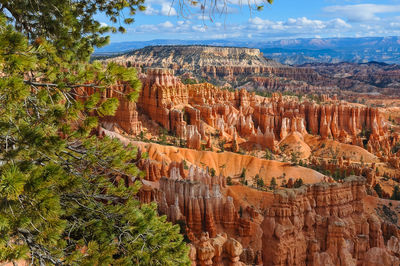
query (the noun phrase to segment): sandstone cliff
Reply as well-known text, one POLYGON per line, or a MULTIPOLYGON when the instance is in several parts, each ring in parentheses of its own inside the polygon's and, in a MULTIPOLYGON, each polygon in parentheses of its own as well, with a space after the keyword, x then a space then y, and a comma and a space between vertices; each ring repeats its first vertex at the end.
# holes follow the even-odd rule
POLYGON ((201 46, 149 46, 109 60, 122 64, 129 67, 144 68, 166 68, 174 70, 177 75, 184 77, 193 77, 198 80, 207 80, 217 85, 242 86, 256 88, 263 90, 285 90, 291 88, 296 90, 301 89, 308 91, 318 88, 312 84, 322 78, 319 74, 311 69, 290 67, 264 57, 262 53, 257 49, 225 47, 201 46))
POLYGON ((388 156, 392 144, 388 139, 388 127, 378 109, 369 107, 352 105, 344 102, 330 101, 320 104, 308 100, 302 101, 286 100, 277 93, 270 98, 264 98, 242 90, 233 92, 219 89, 209 84, 185 85, 173 75, 172 70, 154 69, 149 69, 146 75, 142 75, 143 86, 139 100, 138 107, 153 120, 178 136, 187 140, 190 147, 199 148, 199 139, 205 140, 207 134, 204 127, 209 126, 220 131, 222 135, 225 133, 232 137, 235 133, 240 137, 269 148, 276 151, 276 144, 292 133, 296 132, 303 136, 309 133, 319 135, 323 138, 332 138, 342 142, 361 146, 365 144, 369 151, 379 152, 388 156), (192 126, 188 131, 188 125, 192 126))

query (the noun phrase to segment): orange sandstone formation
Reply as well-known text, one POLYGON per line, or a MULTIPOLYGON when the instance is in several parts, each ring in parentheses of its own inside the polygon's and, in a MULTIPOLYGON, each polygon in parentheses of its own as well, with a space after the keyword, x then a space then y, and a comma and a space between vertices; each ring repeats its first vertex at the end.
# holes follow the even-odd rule
MULTIPOLYGON (((324 97, 321 105, 309 100, 301 101, 275 94, 270 98, 261 97, 243 90, 233 92, 216 88, 209 84, 185 85, 173 75, 173 70, 149 69, 146 74, 141 75, 143 85, 137 107, 120 98, 123 103, 114 117, 103 118, 100 133, 121 139, 125 143, 132 142, 114 131, 122 130, 129 134, 138 134, 142 127, 137 114, 142 113, 181 139, 186 141, 188 149, 133 142, 149 154, 149 159, 138 158, 137 164, 146 174, 139 196, 142 202, 156 201, 162 214, 166 215, 170 221, 180 224, 191 242, 190 256, 193 265, 299 265, 399 265, 400 250, 398 226, 365 209, 368 203, 365 186, 372 187, 377 183, 375 154, 383 162, 399 168, 400 154, 392 154, 391 149, 400 138, 390 133, 386 122, 378 109, 341 102, 324 97), (305 159, 311 155, 309 134, 316 135, 320 141, 332 141, 365 147, 373 157, 365 167, 355 166, 341 156, 335 161, 311 159, 314 165, 323 164, 324 168, 333 171, 337 167, 343 171, 352 172, 366 177, 351 177, 338 184, 333 181, 318 183, 327 179, 313 170, 235 153, 217 153, 209 151, 199 151, 203 146, 212 147, 211 133, 231 144, 234 152, 246 145, 258 145, 278 153, 281 146, 289 145, 301 151, 305 159), (317 183, 296 189, 283 189, 273 192, 262 192, 249 187, 225 185, 227 176, 235 179, 246 165, 248 180, 259 174, 265 183, 269 184, 271 179, 293 170, 292 179, 304 178, 307 183, 317 183), (279 167, 279 175, 270 174, 279 167)), ((112 91, 106 91, 103 97, 109 97, 112 91)))
MULTIPOLYGON (((264 98, 243 90, 233 92, 219 89, 209 84, 185 85, 174 75, 172 70, 160 69, 148 69, 146 74, 141 75, 143 85, 137 106, 138 110, 160 125, 180 138, 186 140, 188 147, 200 150, 202 142, 207 143, 210 130, 216 130, 226 139, 233 144, 237 140, 234 149, 238 149, 237 137, 277 152, 278 145, 293 133, 303 136, 310 134, 319 135, 323 138, 330 138, 341 142, 364 147, 391 163, 395 167, 399 166, 400 156, 391 153, 391 149, 398 141, 399 137, 390 138, 388 126, 378 109, 369 107, 352 105, 344 102, 328 101, 319 105, 307 100, 303 102, 285 99, 280 94, 275 94, 270 98, 264 98)), ((103 92, 103 98, 115 96, 120 99, 120 105, 115 116, 102 118, 105 127, 109 129, 118 128, 129 134, 134 135, 142 131, 142 124, 138 119, 138 114, 135 104, 127 101, 119 94, 110 89, 103 92)), ((87 90, 88 94, 94 93, 87 90)))
MULTIPOLYGON (((189 238, 193 242, 196 249, 198 265, 219 265, 222 251, 226 253, 223 257, 230 256, 231 262, 238 261, 239 256, 244 263, 253 264, 261 262, 265 265, 357 265, 369 261, 365 259, 377 254, 384 256, 383 265, 399 265, 398 229, 379 218, 374 214, 368 213, 364 210, 365 182, 363 178, 351 177, 341 184, 320 183, 295 189, 278 190, 274 195, 274 199, 271 204, 261 209, 239 205, 237 200, 227 195, 230 187, 226 186, 223 175, 212 177, 208 172, 192 165, 184 179, 181 175, 182 167, 173 166, 169 177, 160 178, 159 187, 154 187, 161 214, 166 214, 169 220, 174 222, 183 221, 189 238), (208 236, 218 239, 225 243, 227 236, 236 239, 232 241, 239 251, 231 253, 227 247, 217 249, 208 236), (237 259, 232 259, 236 255, 237 259)), ((225 265, 234 265, 227 262, 225 265)))
MULTIPOLYGON (((394 141, 389 139, 388 127, 379 111, 375 108, 355 106, 344 102, 330 101, 320 105, 307 101, 302 102, 285 100, 281 95, 276 94, 271 98, 265 98, 249 93, 244 90, 232 92, 219 89, 209 84, 187 85, 182 84, 178 78, 174 77, 172 70, 156 69, 149 69, 146 75, 142 75, 143 86, 139 100, 138 106, 141 111, 168 130, 174 133, 179 137, 187 140, 191 148, 199 149, 201 140, 207 142, 207 128, 213 128, 219 131, 221 136, 226 135, 232 140, 235 134, 251 143, 255 143, 273 150, 277 150, 277 144, 293 133, 297 133, 303 136, 309 133, 319 135, 323 138, 332 138, 344 143, 363 146, 365 144, 369 151, 378 152, 382 155, 389 155, 394 141)), ((393 159, 393 164, 397 165, 397 161, 393 159)), ((118 117, 114 120, 118 121, 118 117)))
POLYGON ((241 263, 256 265, 371 265, 378 263, 382 265, 399 265, 400 248, 399 241, 400 232, 397 225, 382 218, 370 210, 370 203, 374 198, 366 196, 366 179, 362 177, 352 177, 345 179, 343 183, 320 183, 303 186, 297 189, 281 189, 274 192, 262 192, 239 186, 228 187, 222 174, 212 175, 210 169, 202 169, 193 165, 186 167, 184 162, 158 162, 153 159, 163 160, 160 156, 148 150, 151 159, 137 159, 140 167, 146 170, 147 175, 144 180, 140 197, 144 202, 158 201, 160 213, 167 215, 168 219, 183 226, 188 237, 192 243, 190 254, 193 265, 242 265, 241 263))

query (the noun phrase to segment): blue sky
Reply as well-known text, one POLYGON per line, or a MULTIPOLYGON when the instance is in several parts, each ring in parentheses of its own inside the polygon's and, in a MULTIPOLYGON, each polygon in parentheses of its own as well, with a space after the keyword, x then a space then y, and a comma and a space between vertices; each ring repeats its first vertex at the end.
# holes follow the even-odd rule
MULTIPOLYGON (((229 0, 225 16, 214 11, 213 21, 210 21, 207 8, 205 17, 202 16, 199 5, 190 9, 190 13, 183 14, 178 4, 180 0, 175 0, 173 5, 171 0, 148 0, 144 2, 148 9, 135 15, 135 23, 127 26, 127 34, 113 34, 110 42, 135 41, 143 41, 157 39, 173 39, 188 40, 223 39, 232 38, 237 39, 270 40, 298 38, 341 37, 388 36, 400 36, 400 0, 385 0, 375 1, 353 0, 275 0, 273 5, 263 4, 260 0, 249 0, 253 2, 260 1, 255 4, 264 6, 263 11, 249 10, 246 0, 229 0)), ((99 15, 97 19, 103 23, 111 24, 104 15, 99 15)), ((224 0, 218 0, 221 8, 224 0)))

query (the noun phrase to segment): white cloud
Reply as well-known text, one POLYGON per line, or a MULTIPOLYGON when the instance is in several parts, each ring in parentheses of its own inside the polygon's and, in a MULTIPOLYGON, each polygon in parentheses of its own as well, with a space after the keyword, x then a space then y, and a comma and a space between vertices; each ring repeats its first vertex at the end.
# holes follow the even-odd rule
POLYGON ((148 5, 147 4, 146 9, 143 13, 147 15, 158 15, 159 13, 159 11, 155 9, 150 5, 148 5))
POLYGON ((353 22, 368 21, 375 20, 379 20, 379 17, 376 16, 377 14, 386 13, 400 12, 400 5, 389 5, 367 4, 359 4, 355 5, 346 5, 338 6, 340 5, 324 7, 324 12, 332 14, 336 16, 341 16, 345 17, 349 21, 353 22))
POLYGON ((249 19, 249 28, 260 31, 295 31, 300 32, 305 31, 318 32, 324 29, 336 29, 351 28, 351 25, 347 24, 344 20, 338 18, 326 21, 316 20, 312 20, 305 17, 297 18, 290 18, 286 21, 272 21, 268 19, 264 20, 258 17, 249 19))
POLYGON ((339 28, 337 29, 344 28, 349 28, 353 27, 351 25, 347 23, 343 20, 339 18, 335 18, 337 19, 333 19, 328 22, 328 27, 331 28, 339 28))
POLYGON ((165 21, 164 23, 161 23, 158 25, 164 28, 172 28, 175 26, 169 21, 165 21))
POLYGON ((324 29, 327 25, 327 23, 320 20, 312 20, 305 17, 300 17, 302 18, 295 18, 297 19, 291 18, 289 18, 285 24, 286 25, 289 27, 304 28, 324 29))
POLYGON ((103 27, 105 27, 110 26, 108 24, 104 22, 100 22, 100 26, 103 27))
POLYGON ((173 16, 177 15, 177 11, 176 10, 173 6, 173 2, 171 2, 167 0, 149 0, 151 1, 146 1, 146 10, 142 12, 146 15, 158 15, 169 16, 173 16))
POLYGON ((207 29, 206 26, 202 25, 195 25, 193 27, 192 25, 192 29, 195 31, 200 32, 206 32, 207 29))
POLYGON ((400 29, 400 22, 393 22, 389 24, 391 26, 389 27, 396 28, 400 29))
POLYGON ((251 17, 247 22, 234 24, 232 20, 230 24, 219 21, 204 24, 193 19, 187 19, 181 18, 176 21, 172 20, 157 24, 140 25, 130 29, 130 31, 146 35, 152 34, 158 38, 170 38, 170 36, 178 36, 183 39, 216 39, 231 38, 258 39, 262 40, 269 39, 280 39, 310 37, 322 38, 329 37, 379 36, 393 36, 400 35, 400 17, 390 17, 382 18, 377 21, 367 21, 360 23, 354 23, 338 17, 330 19, 312 19, 307 17, 289 18, 286 20, 271 20, 258 17, 251 17))
POLYGON ((174 7, 169 3, 162 3, 161 8, 161 14, 165 16, 173 16, 177 15, 177 13, 174 7))

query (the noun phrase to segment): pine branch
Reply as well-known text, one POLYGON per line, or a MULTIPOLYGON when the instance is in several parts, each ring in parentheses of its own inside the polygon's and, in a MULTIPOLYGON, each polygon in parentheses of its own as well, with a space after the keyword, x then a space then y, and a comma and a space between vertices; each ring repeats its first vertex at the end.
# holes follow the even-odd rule
POLYGON ((50 261, 52 264, 57 265, 63 265, 63 262, 60 260, 51 255, 51 253, 44 247, 39 244, 35 243, 34 236, 29 230, 22 228, 18 228, 17 230, 22 236, 24 240, 27 244, 30 250, 33 257, 38 259, 40 263, 40 265, 46 265, 45 261, 50 261))
MULTIPOLYGON (((50 83, 45 83, 35 82, 28 80, 24 80, 24 83, 31 86, 46 87, 56 87, 60 86, 58 84, 50 83)), ((106 88, 106 86, 100 86, 96 84, 90 83, 92 84, 81 84, 69 85, 65 85, 69 88, 77 88, 81 87, 90 88, 106 88)))
POLYGON ((96 200, 103 200, 117 202, 119 202, 130 199, 128 197, 110 196, 102 194, 90 195, 86 195, 74 193, 70 194, 65 194, 61 196, 71 199, 77 199, 88 198, 92 198, 96 200))

